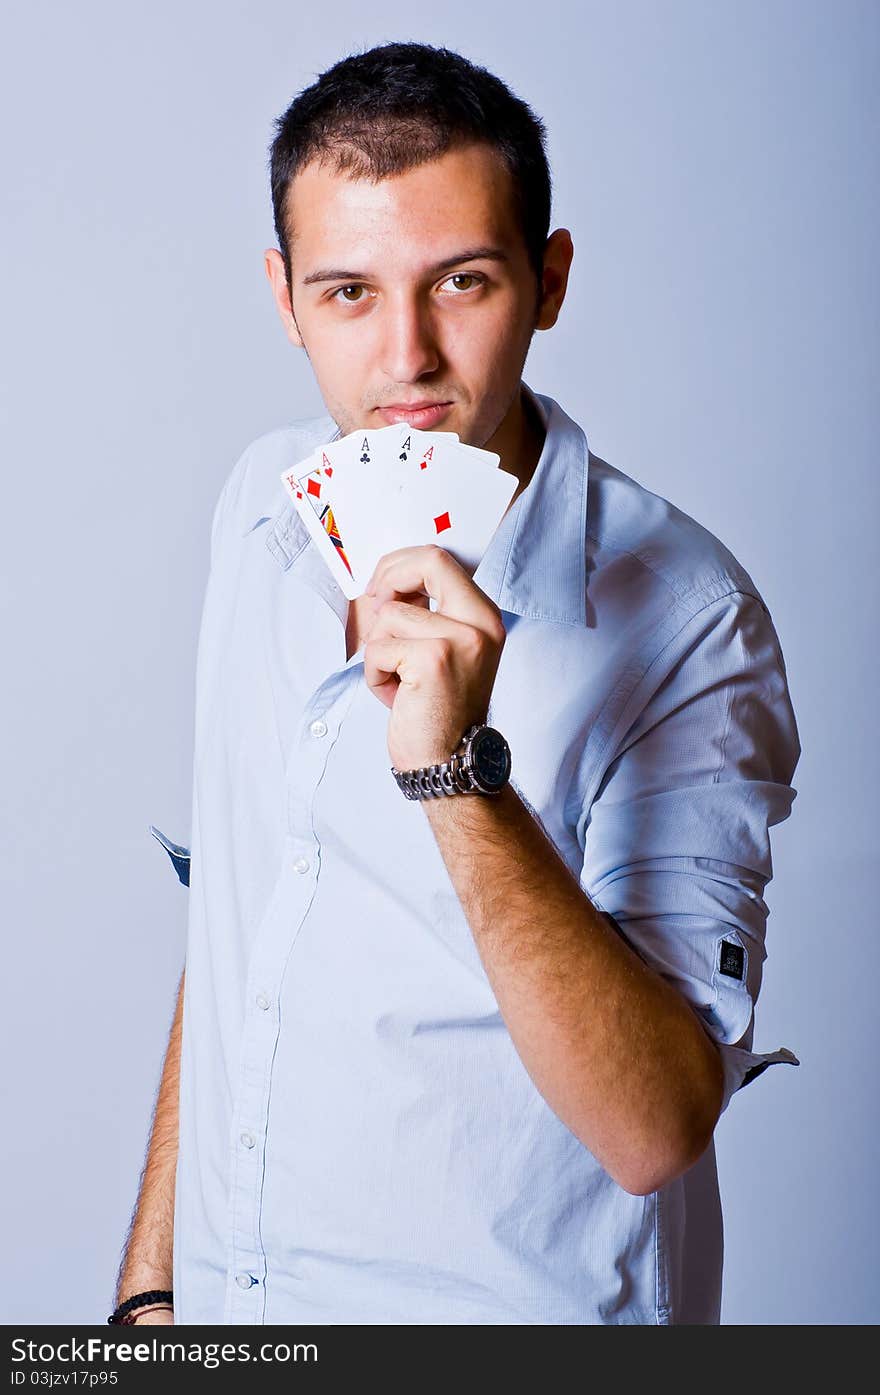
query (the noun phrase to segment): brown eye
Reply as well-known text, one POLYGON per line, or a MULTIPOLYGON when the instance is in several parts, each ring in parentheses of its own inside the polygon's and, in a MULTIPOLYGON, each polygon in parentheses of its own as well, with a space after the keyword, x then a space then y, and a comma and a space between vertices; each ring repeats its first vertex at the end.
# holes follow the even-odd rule
POLYGON ((354 284, 340 288, 334 293, 334 297, 339 295, 341 291, 348 303, 357 303, 357 299, 351 300, 348 297, 347 292, 352 291, 359 292, 364 288, 359 285, 354 284))
MULTIPOLYGON (((476 282, 477 278, 471 273, 458 273, 453 275, 450 279, 455 282, 468 281, 472 283, 476 282)), ((458 285, 455 289, 462 290, 467 290, 471 288, 470 286, 464 286, 458 285)))

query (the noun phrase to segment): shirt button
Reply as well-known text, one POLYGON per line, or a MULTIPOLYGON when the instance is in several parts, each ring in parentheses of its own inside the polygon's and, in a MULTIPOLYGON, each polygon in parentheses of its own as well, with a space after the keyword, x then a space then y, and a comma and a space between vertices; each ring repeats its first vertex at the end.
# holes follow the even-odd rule
POLYGON ((241 1143, 247 1148, 250 1149, 255 1146, 255 1139, 254 1135, 246 1131, 241 1133, 240 1138, 241 1143))
POLYGON ((321 719, 317 719, 311 723, 310 728, 311 733, 316 737, 323 737, 327 732, 328 728, 326 723, 321 719))
POLYGON ((243 1289, 249 1289, 254 1281, 250 1275, 245 1273, 239 1273, 236 1277, 236 1282, 239 1287, 243 1289))
POLYGON ((309 870, 310 864, 308 858, 300 857, 295 860, 293 864, 294 868, 298 873, 303 874, 309 870))
POLYGON ((258 993, 256 996, 255 1001, 258 1007, 262 1010, 268 1010, 270 1006, 269 999, 262 993, 258 993))

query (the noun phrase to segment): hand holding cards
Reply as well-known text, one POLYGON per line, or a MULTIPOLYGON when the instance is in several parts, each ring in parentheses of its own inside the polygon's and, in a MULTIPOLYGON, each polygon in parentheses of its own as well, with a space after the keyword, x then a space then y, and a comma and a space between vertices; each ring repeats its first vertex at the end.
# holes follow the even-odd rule
POLYGON ((313 455, 280 476, 319 552, 348 600, 361 596, 380 556, 399 548, 436 542, 472 573, 476 569, 515 492, 518 477, 499 468, 499 455, 462 444, 453 432, 423 432, 401 423, 375 430, 359 430, 319 448, 313 455))

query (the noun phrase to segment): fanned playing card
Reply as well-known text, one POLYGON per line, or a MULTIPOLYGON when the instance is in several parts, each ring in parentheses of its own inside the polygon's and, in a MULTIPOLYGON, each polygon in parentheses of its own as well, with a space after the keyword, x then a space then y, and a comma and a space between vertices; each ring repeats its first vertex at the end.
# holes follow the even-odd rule
POLYGON ((348 599, 360 596, 381 555, 397 549, 432 542, 444 548, 471 574, 475 571, 517 487, 517 477, 499 468, 499 455, 461 444, 453 432, 418 432, 404 423, 373 430, 359 430, 323 447, 281 477, 320 553, 348 599))
POLYGON ((353 599, 362 592, 363 588, 358 589, 330 501, 330 490, 333 468, 325 452, 326 448, 321 448, 305 461, 282 474, 282 481, 320 554, 348 599, 353 599))

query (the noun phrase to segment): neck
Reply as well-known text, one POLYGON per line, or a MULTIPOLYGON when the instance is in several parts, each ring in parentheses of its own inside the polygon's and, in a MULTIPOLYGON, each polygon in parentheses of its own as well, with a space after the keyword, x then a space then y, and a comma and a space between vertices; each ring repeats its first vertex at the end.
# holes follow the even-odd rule
POLYGON ((538 414, 521 384, 513 404, 498 429, 483 448, 497 453, 500 457, 500 468, 516 476, 519 482, 508 506, 508 510, 531 481, 546 439, 546 432, 538 414))

